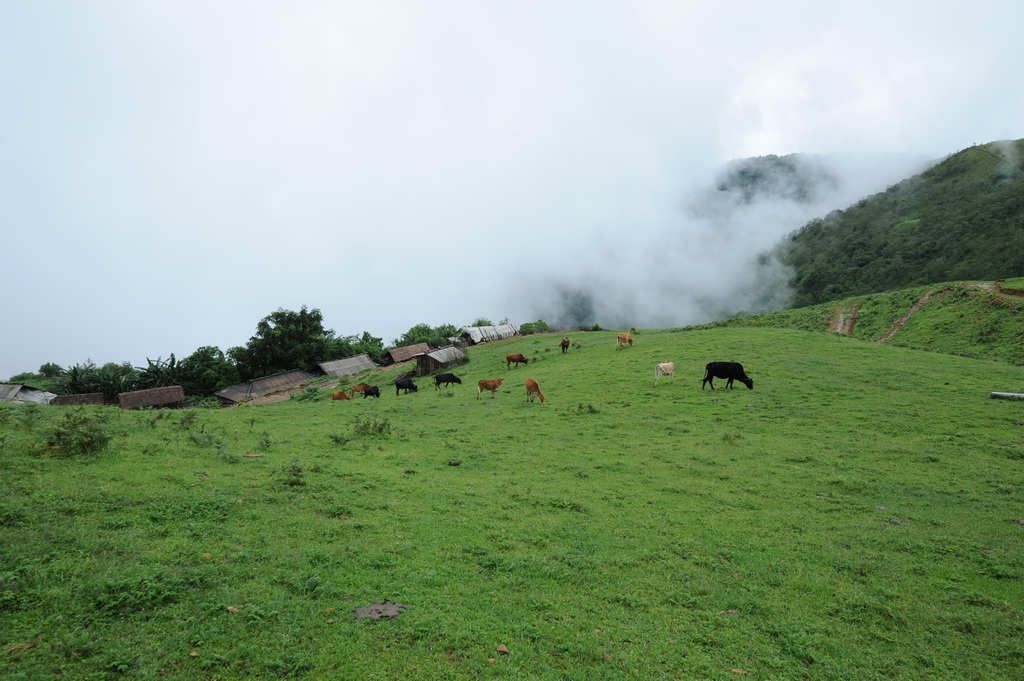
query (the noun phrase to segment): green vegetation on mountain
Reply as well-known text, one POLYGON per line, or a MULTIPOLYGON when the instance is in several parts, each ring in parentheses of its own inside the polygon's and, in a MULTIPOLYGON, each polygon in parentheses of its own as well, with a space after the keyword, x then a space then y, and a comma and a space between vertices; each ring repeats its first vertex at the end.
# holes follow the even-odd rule
POLYGON ((1024 278, 998 283, 952 282, 855 297, 810 306, 736 318, 683 329, 687 331, 719 327, 760 327, 836 333, 864 340, 967 357, 991 359, 1017 365, 1024 364, 1024 278))
POLYGON ((930 282, 970 279, 990 280, 1024 274, 1024 140, 979 145, 957 152, 923 173, 892 186, 886 191, 862 200, 846 209, 812 221, 791 235, 780 248, 783 262, 794 270, 793 284, 795 291, 792 307, 800 307, 851 296, 910 287, 930 282))

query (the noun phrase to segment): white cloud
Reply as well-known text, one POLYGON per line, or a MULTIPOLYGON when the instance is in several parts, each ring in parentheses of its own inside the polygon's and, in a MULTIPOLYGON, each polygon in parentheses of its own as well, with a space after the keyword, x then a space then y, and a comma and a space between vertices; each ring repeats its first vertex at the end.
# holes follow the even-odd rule
MULTIPOLYGON (((3 298, 3 318, 52 330, 45 342, 18 342, 0 356, 0 376, 34 369, 43 362, 121 361, 245 343, 259 319, 279 307, 317 306, 339 333, 371 332, 390 340, 417 322, 458 323, 530 312, 514 294, 538 262, 545 272, 586 275, 586 263, 623 263, 644 269, 667 235, 701 229, 679 218, 681 198, 730 158, 762 154, 853 152, 938 156, 975 143, 1020 136, 1024 94, 1012 87, 1022 9, 1005 3, 821 2, 625 3, 307 2, 163 2, 62 6, 16 3, 0 6, 0 210, 11 276, 38 282, 3 298)), ((667 282, 648 274, 648 287, 664 294, 722 274, 689 238, 673 252, 658 251, 667 268, 694 274, 667 282)), ((744 244, 770 240, 779 230, 752 216, 744 244)), ((636 290, 608 293, 630 306, 640 296, 636 290)))

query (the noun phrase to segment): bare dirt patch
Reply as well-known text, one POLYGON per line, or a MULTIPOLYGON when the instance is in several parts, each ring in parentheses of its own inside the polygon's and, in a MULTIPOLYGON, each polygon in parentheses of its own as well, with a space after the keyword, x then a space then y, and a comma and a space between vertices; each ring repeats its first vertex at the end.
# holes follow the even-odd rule
POLYGON ((859 304, 849 308, 837 307, 830 320, 828 332, 849 336, 851 337, 856 323, 857 315, 862 305, 859 304))

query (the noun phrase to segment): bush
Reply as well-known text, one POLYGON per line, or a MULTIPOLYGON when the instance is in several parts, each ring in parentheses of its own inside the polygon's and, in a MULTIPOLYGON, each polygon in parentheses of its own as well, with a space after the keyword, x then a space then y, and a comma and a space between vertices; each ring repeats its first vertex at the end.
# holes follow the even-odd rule
POLYGON ((106 448, 113 437, 108 425, 108 416, 104 414, 95 414, 87 412, 80 407, 65 414, 63 419, 51 431, 48 438, 48 446, 60 449, 65 456, 74 456, 85 455, 100 452, 106 448))
POLYGON ((521 325, 519 329, 521 335, 530 335, 530 334, 546 332, 550 330, 550 328, 547 323, 542 320, 539 320, 535 322, 528 322, 521 325))
POLYGON ((354 430, 357 436, 377 435, 382 436, 390 436, 392 429, 392 425, 389 418, 385 417, 378 418, 369 416, 361 417, 356 416, 354 430))
POLYGON ((295 395, 294 398, 299 401, 310 401, 318 399, 320 396, 320 392, 318 388, 312 386, 306 388, 301 392, 295 395))

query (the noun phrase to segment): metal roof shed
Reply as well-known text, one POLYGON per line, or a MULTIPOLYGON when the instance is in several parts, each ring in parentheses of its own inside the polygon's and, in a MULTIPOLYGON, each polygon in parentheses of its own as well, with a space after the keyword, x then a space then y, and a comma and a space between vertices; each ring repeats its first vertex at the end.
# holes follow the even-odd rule
POLYGON ((22 384, 0 383, 0 402, 50 404, 48 403, 58 395, 47 391, 22 384))
POLYGON ((518 328, 511 324, 505 324, 494 326, 476 326, 466 327, 463 329, 460 337, 474 344, 504 339, 513 337, 519 334, 518 328))
POLYGON ((367 369, 376 368, 378 365, 372 361, 368 354, 364 353, 356 356, 328 362, 320 363, 319 367, 325 374, 335 376, 343 376, 355 374, 367 369))
POLYGON ((298 386, 316 379, 315 375, 299 370, 293 370, 270 376, 254 379, 247 382, 226 388, 213 393, 219 397, 234 402, 239 402, 255 397, 298 386))
POLYGON ((466 352, 462 349, 453 345, 440 348, 416 357, 417 365, 416 376, 425 376, 446 367, 456 366, 464 362, 467 356, 466 352))

